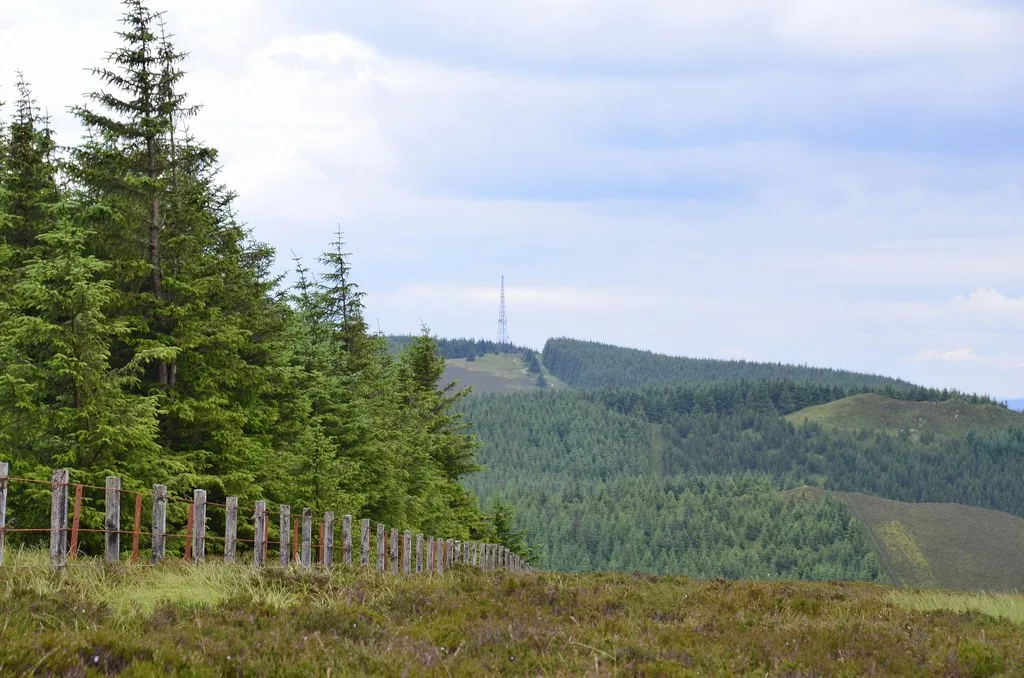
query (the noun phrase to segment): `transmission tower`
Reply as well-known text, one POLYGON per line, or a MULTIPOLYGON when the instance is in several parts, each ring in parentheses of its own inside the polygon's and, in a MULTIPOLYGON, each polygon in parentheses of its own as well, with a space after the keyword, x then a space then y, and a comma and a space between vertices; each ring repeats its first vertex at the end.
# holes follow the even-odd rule
POLYGON ((508 348, 511 344, 511 342, 508 331, 504 279, 502 274, 501 281, 501 288, 499 309, 497 342, 501 348, 508 348))

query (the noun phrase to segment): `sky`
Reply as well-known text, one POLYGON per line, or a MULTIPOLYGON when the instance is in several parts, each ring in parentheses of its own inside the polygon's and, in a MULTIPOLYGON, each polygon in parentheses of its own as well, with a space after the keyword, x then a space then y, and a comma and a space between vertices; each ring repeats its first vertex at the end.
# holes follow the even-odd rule
MULTIPOLYGON (((369 321, 389 333, 415 332, 425 322, 438 336, 496 337, 500 275, 506 278, 510 335, 519 344, 540 348, 548 337, 569 336, 681 355, 775 361, 855 369, 1001 397, 1024 396, 1024 5, 1015 0, 491 0, 161 0, 176 45, 190 54, 184 87, 203 108, 191 131, 220 151, 224 181, 238 192, 238 212, 257 237, 277 247, 280 271, 293 269, 293 255, 312 265, 340 226, 349 245, 356 280, 367 295, 369 321)), ((23 70, 65 144, 80 133, 66 109, 98 86, 89 72, 115 46, 121 7, 117 0, 0 0, 0 99, 11 99, 15 68, 23 70)))

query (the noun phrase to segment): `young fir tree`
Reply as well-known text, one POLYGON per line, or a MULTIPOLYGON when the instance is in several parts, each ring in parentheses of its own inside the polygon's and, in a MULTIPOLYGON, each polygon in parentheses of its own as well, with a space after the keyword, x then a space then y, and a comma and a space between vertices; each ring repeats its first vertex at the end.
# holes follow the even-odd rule
POLYGON ((196 111, 180 88, 184 55, 174 49, 159 17, 139 0, 124 0, 122 45, 108 56, 109 67, 94 70, 105 88, 89 96, 92 104, 74 109, 90 136, 74 153, 70 171, 84 201, 97 205, 99 218, 89 224, 96 233, 90 244, 111 263, 110 276, 118 293, 114 313, 133 330, 113 347, 114 365, 127 364, 134 352, 158 349, 162 358, 142 375, 137 392, 161 396, 160 442, 169 455, 186 460, 196 475, 176 479, 184 486, 201 484, 217 494, 258 494, 260 481, 276 476, 272 468, 280 410, 271 403, 281 392, 274 371, 284 369, 279 341, 286 325, 279 304, 270 296, 277 280, 268 274, 273 251, 249 240, 246 230, 234 219, 233 194, 218 183, 217 154, 178 129, 196 111))
POLYGON ((2 183, 5 187, 5 210, 7 219, 2 232, 3 239, 11 249, 13 257, 12 265, 16 266, 25 261, 37 244, 36 236, 51 229, 53 225, 53 218, 49 208, 59 200, 53 154, 56 147, 46 118, 41 115, 38 105, 23 75, 19 70, 16 85, 19 95, 15 105, 14 117, 10 125, 5 146, 2 183))
POLYGON ((415 338, 401 355, 401 372, 403 396, 416 432, 416 448, 426 453, 440 477, 432 491, 428 508, 428 525, 439 534, 454 532, 460 536, 478 533, 482 528, 482 518, 476 499, 458 483, 464 475, 479 471, 481 467, 476 462, 475 455, 480 443, 468 431, 469 426, 453 407, 469 394, 469 390, 455 391, 455 383, 440 386, 445 367, 444 358, 439 355, 437 341, 430 333, 428 328, 423 327, 421 334, 415 338))

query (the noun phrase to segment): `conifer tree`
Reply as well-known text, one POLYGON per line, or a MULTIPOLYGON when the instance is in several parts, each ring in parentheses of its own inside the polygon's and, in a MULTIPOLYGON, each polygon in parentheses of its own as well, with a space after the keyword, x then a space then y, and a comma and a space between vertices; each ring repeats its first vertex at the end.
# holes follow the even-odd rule
POLYGON ((127 325, 107 318, 104 311, 114 298, 111 282, 101 279, 108 265, 85 252, 88 233, 74 223, 65 204, 53 208, 59 215, 55 229, 39 235, 36 256, 25 263, 19 279, 3 302, 4 310, 0 333, 0 416, 5 420, 0 428, 0 450, 14 453, 14 458, 45 468, 65 466, 101 475, 114 471, 142 479, 158 478, 157 405, 153 397, 131 395, 125 390, 134 384, 146 360, 160 358, 158 350, 137 354, 128 364, 116 369, 110 368, 110 343, 130 331, 127 325))

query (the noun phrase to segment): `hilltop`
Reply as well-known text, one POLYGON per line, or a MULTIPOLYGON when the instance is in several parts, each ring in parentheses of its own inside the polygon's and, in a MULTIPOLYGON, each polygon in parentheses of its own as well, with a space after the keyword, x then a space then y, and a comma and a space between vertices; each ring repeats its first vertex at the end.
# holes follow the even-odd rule
MULTIPOLYGON (((491 353, 472 359, 447 359, 445 371, 441 381, 445 384, 456 381, 459 388, 472 387, 475 393, 505 393, 528 392, 539 390, 537 374, 530 371, 527 366, 522 353, 491 353)), ((557 389, 566 388, 563 382, 541 367, 548 388, 557 389)))
POLYGON ((910 388, 912 384, 898 379, 843 370, 776 363, 763 363, 740 360, 725 360, 669 356, 649 351, 565 338, 547 340, 543 352, 543 364, 556 376, 570 386, 578 388, 633 388, 657 384, 702 384, 706 383, 788 379, 796 381, 848 388, 854 386, 869 388, 883 387, 910 388))
POLYGON ((1024 414, 994 404, 975 404, 956 399, 935 402, 899 400, 876 393, 864 393, 805 408, 786 416, 787 420, 798 424, 808 422, 849 430, 881 431, 912 436, 918 439, 922 436, 961 437, 972 429, 993 429, 1024 425, 1024 414))

